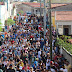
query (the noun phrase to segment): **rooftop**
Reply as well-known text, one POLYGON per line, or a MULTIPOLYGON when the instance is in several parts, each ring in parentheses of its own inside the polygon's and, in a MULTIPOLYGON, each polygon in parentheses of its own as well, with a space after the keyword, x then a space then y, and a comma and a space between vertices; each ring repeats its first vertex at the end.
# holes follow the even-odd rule
POLYGON ((67 3, 69 4, 57 4, 53 5, 52 10, 55 11, 72 11, 72 3, 67 3))
MULTIPOLYGON (((21 3, 24 4, 28 5, 32 7, 40 7, 40 3, 36 3, 30 2, 25 2, 21 3)), ((41 7, 44 7, 43 3, 41 3, 41 7)))
POLYGON ((54 3, 52 4, 51 5, 52 8, 63 6, 66 6, 67 4, 56 3, 54 3))
MULTIPOLYGON (((22 2, 22 4, 24 4, 28 5, 32 7, 40 7, 40 3, 28 2, 22 2)), ((57 7, 64 6, 68 4, 64 4, 56 3, 57 4, 54 3, 52 4, 51 5, 52 8, 57 7)), ((44 5, 45 4, 41 3, 41 7, 44 7, 44 5)))

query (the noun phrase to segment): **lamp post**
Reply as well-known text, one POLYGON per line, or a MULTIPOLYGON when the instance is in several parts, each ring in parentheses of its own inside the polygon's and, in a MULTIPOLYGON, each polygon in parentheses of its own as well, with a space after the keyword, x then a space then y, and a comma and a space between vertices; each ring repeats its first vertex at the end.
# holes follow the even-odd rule
POLYGON ((40 1, 40 19, 41 17, 41 0, 40 1))
POLYGON ((56 25, 56 29, 57 39, 58 37, 58 22, 56 25))
POLYGON ((49 19, 50 31, 50 57, 52 61, 52 35, 51 24, 51 0, 49 0, 49 19))

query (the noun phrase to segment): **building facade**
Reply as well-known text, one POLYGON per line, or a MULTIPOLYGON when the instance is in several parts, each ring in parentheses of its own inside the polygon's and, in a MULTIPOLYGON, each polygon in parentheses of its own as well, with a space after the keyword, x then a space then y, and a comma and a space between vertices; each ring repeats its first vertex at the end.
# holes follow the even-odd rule
POLYGON ((55 14, 56 14, 55 17, 55 21, 56 27, 58 30, 59 35, 72 35, 72 11, 56 11, 55 14))
POLYGON ((3 28, 5 24, 5 20, 7 20, 10 16, 14 17, 16 14, 16 8, 14 7, 12 3, 11 4, 9 0, 7 1, 9 2, 3 2, 3 3, 2 5, 0 1, 0 20, 2 24, 3 28))
MULTIPOLYGON (((26 10, 28 12, 32 12, 30 13, 35 14, 39 16, 40 14, 40 3, 36 3, 28 2, 23 2, 23 3, 16 5, 17 11, 18 14, 22 9, 23 13, 26 13, 26 10)), ((41 13, 43 16, 43 12, 44 8, 42 3, 41 9, 41 13)))

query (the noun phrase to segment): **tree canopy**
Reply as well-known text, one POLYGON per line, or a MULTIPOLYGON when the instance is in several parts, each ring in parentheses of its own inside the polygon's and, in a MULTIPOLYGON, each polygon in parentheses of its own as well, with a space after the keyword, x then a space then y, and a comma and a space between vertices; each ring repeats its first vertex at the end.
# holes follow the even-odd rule
POLYGON ((14 21, 13 20, 9 18, 7 21, 7 25, 12 25, 16 22, 14 21))

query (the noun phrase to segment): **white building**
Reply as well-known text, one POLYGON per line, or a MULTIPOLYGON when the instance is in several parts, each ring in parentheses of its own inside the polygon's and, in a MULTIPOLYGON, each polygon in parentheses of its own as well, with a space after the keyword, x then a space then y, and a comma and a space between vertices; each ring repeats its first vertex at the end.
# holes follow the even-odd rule
POLYGON ((9 2, 9 0, 8 1, 8 5, 7 2, 3 3, 5 2, 0 2, 0 20, 1 22, 3 27, 4 27, 5 21, 6 20, 11 16, 14 17, 16 14, 16 10, 15 5, 9 2))
POLYGON ((55 23, 56 27, 56 30, 58 30, 59 35, 72 35, 72 4, 71 3, 69 4, 54 4, 54 6, 52 6, 52 11, 53 23, 55 23))
POLYGON ((7 14, 7 7, 6 3, 4 4, 3 2, 3 5, 0 1, 0 20, 2 24, 3 27, 5 23, 5 19, 6 20, 8 15, 7 14))
POLYGON ((55 19, 55 23, 57 27, 59 35, 71 35, 72 33, 72 11, 57 11, 55 12, 56 14, 55 19))

